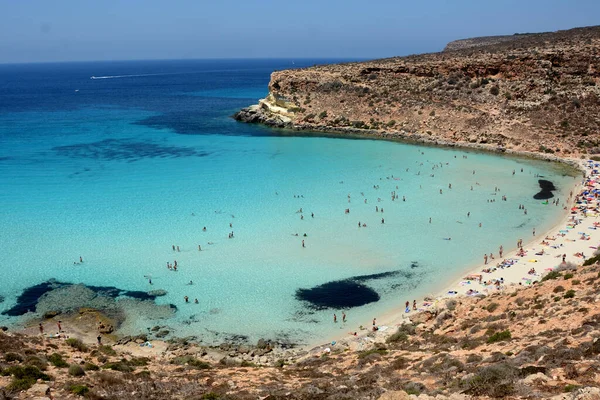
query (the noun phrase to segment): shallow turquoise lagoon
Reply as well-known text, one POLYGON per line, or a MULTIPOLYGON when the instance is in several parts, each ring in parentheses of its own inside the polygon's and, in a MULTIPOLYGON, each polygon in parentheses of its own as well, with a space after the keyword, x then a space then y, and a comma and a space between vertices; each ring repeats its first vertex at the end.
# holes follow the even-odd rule
MULTIPOLYGON (((261 337, 305 344, 335 338, 389 311, 403 312, 404 303, 439 289, 481 261, 484 253, 513 249, 518 238, 530 239, 533 227, 540 233, 551 228, 562 215, 562 208, 532 199, 539 190, 538 179, 551 180, 557 188, 555 198, 566 199, 576 179, 554 164, 480 153, 370 140, 284 136, 264 128, 237 123, 228 117, 233 110, 253 102, 268 78, 269 64, 256 66, 256 80, 247 85, 204 75, 184 94, 184 84, 155 81, 152 94, 143 90, 158 76, 121 84, 128 90, 114 99, 106 95, 122 89, 115 78, 88 82, 89 75, 125 75, 115 67, 103 74, 89 64, 78 81, 70 73, 56 102, 43 98, 33 106, 7 104, 20 93, 5 93, 0 108, 0 234, 1 312, 12 308, 23 289, 54 278, 61 281, 140 291, 164 289, 169 293, 155 301, 160 304, 175 304, 178 311, 170 318, 153 314, 151 308, 131 309, 122 333, 139 333, 154 325, 169 325, 174 336, 194 335, 209 344, 240 335, 252 342, 261 337), (322 309, 298 298, 296 291, 334 282, 329 287, 359 287, 356 293, 334 292, 323 301, 338 305, 322 309), (364 289, 374 291, 380 300, 356 307, 344 306, 345 302, 360 301, 364 289), (331 315, 345 311, 349 322, 333 324, 331 315), (177 260, 178 272, 166 268, 177 260), (168 110, 155 97, 160 92, 168 110), (527 215, 517 208, 525 204, 527 215), (70 99, 80 94, 84 100, 70 99)), ((29 318, 1 316, 0 323, 21 322, 29 318)), ((176 80, 189 79, 191 74, 178 74, 176 80)), ((41 87, 30 77, 32 87, 41 87)))

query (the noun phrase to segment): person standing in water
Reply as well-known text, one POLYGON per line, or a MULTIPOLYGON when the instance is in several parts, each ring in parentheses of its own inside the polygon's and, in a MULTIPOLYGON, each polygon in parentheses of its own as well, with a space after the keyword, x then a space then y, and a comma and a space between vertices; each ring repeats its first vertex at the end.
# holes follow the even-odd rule
POLYGON ((342 312, 342 320, 344 324, 346 321, 346 316, 345 312, 342 312))

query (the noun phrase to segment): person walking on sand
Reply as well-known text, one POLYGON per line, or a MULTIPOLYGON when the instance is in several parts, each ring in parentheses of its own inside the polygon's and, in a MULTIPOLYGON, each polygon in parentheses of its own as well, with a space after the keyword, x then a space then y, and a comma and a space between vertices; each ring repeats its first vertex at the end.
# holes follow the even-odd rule
POLYGON ((503 254, 503 247, 504 246, 500 245, 499 250, 499 257, 501 258, 503 254))
POLYGON ((484 254, 484 264, 487 264, 488 262, 488 258, 487 254, 484 254))
POLYGON ((97 342, 99 346, 102 345, 102 338, 100 334, 97 337, 97 342))
POLYGON ((58 331, 59 333, 62 332, 62 328, 61 323, 63 322, 59 320, 57 323, 58 331))
POLYGON ((39 323, 39 330, 41 335, 44 335, 44 328, 42 324, 43 323, 39 323))
POLYGON ((413 310, 416 311, 417 309, 417 305, 416 300, 413 300, 413 310))
POLYGON ((373 320, 372 325, 375 326, 376 324, 376 318, 373 318, 373 320))

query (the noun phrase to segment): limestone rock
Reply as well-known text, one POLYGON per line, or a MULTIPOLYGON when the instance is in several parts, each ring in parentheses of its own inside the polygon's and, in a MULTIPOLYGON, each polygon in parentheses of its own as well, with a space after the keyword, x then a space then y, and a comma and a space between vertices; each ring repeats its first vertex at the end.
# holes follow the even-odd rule
POLYGON ((388 391, 381 395, 378 399, 379 400, 410 400, 410 396, 404 391, 388 391))
POLYGON ((44 397, 50 394, 50 387, 46 384, 35 383, 27 392, 28 396, 31 396, 44 397))

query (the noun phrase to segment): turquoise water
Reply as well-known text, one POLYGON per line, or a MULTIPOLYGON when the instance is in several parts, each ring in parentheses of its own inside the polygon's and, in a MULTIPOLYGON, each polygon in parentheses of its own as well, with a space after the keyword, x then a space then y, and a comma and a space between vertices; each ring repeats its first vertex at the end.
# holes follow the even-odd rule
MULTIPOLYGON (((173 75, 174 82, 155 82, 119 79, 89 80, 90 75, 127 75, 113 70, 158 71, 158 66, 110 65, 110 73, 100 74, 96 65, 70 65, 82 75, 65 89, 54 102, 44 97, 57 92, 27 75, 23 78, 42 99, 15 105, 12 89, 16 72, 0 70, 5 83, 0 112, 0 211, 1 295, 0 311, 10 309, 23 289, 49 279, 143 291, 165 289, 169 294, 156 300, 158 304, 175 304, 179 309, 172 318, 158 320, 139 313, 122 327, 122 333, 138 333, 155 324, 168 324, 176 336, 196 335, 209 344, 229 335, 246 335, 251 342, 261 337, 308 343, 341 335, 392 309, 402 310, 404 302, 436 290, 482 260, 483 253, 496 252, 501 243, 508 252, 519 236, 528 239, 534 226, 539 233, 555 225, 562 208, 542 204, 531 197, 539 190, 537 173, 557 186, 556 197, 565 199, 575 181, 552 164, 461 151, 368 140, 283 136, 264 128, 237 123, 228 116, 242 105, 251 104, 264 93, 270 70, 280 65, 249 64, 244 73, 227 65, 162 65, 160 70, 201 69, 224 72, 173 75), (296 290, 393 270, 397 274, 360 281, 380 296, 379 301, 347 309, 348 324, 332 324, 332 314, 343 311, 337 308, 316 310, 296 298, 296 290), (89 90, 80 103, 67 97, 89 90), (178 262, 178 272, 167 270, 166 263, 178 262), (527 206, 527 216, 518 209, 519 203, 527 206), (392 190, 400 197, 391 201, 392 190), (74 264, 82 255, 84 264, 74 264), (358 228, 359 221, 368 227, 358 228)), ((13 322, 21 319, 2 315, 0 322, 13 322)))

